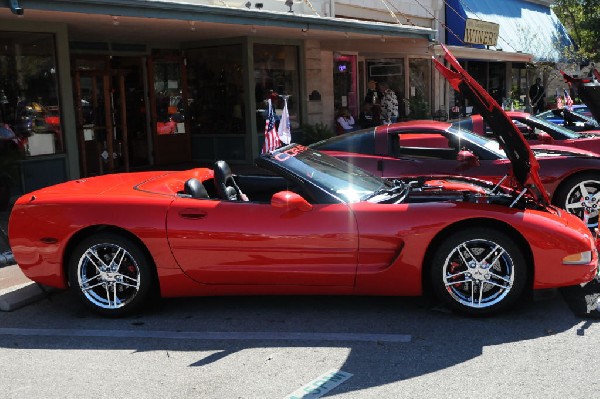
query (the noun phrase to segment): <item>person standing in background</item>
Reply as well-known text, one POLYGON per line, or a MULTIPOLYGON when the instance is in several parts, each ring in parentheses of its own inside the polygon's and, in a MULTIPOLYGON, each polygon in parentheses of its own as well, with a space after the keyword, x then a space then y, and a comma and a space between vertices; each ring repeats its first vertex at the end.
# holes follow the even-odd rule
POLYGON ((386 82, 383 82, 379 84, 383 95, 381 102, 381 117, 382 123, 393 123, 397 122, 399 114, 399 105, 397 97, 395 93, 391 90, 386 82))
POLYGON ((532 108, 532 114, 536 114, 542 112, 545 108, 545 90, 541 83, 541 78, 537 78, 535 84, 530 87, 529 94, 530 103, 532 108))

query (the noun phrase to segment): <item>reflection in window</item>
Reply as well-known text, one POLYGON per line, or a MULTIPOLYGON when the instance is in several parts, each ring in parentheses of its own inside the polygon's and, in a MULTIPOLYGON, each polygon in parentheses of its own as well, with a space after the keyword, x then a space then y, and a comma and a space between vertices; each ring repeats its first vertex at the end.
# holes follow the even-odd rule
POLYGON ((410 70, 409 77, 409 86, 410 90, 409 101, 409 118, 414 119, 425 119, 430 117, 431 113, 431 67, 429 59, 418 59, 409 59, 409 66, 410 70))
POLYGON ((187 51, 189 99, 190 106, 189 111, 192 134, 209 134, 213 135, 234 134, 245 134, 245 97, 243 81, 243 74, 242 49, 241 45, 225 45, 195 49, 187 51))
POLYGON ((157 125, 156 130, 158 135, 181 134, 185 133, 185 106, 182 94, 182 75, 181 66, 178 60, 173 62, 163 61, 157 61, 154 66, 155 71, 154 82, 154 86, 156 102, 156 111, 157 125))
POLYGON ((60 110, 58 95, 54 35, 45 33, 9 32, 2 32, 0 39, 0 125, 7 124, 15 133, 18 138, 20 147, 26 156, 32 156, 59 153, 64 151, 63 133, 61 125, 60 110))
MULTIPOLYGON (((265 118, 268 112, 267 102, 270 98, 275 109, 276 119, 280 119, 284 105, 283 95, 288 95, 288 108, 292 131, 299 127, 299 84, 298 61, 298 47, 288 45, 254 44, 254 87, 255 91, 257 131, 260 139, 264 139, 265 118)), ((263 148, 261 140, 258 148, 263 148)))
MULTIPOLYGON (((367 61, 368 73, 367 80, 374 80, 377 84, 384 82, 388 83, 390 89, 394 91, 399 101, 399 118, 401 119, 405 117, 405 105, 404 107, 405 92, 404 88, 406 75, 404 68, 404 58, 398 58, 396 59, 382 59, 374 61, 367 61)), ((377 90, 379 90, 378 84, 377 86, 377 90)))

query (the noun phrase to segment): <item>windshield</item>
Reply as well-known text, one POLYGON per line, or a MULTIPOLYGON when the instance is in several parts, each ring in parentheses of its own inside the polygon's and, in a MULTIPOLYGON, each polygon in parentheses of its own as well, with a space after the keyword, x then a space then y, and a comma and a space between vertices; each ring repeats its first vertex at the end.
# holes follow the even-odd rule
POLYGON ((453 125, 446 130, 456 136, 450 140, 458 140, 459 149, 465 147, 473 151, 474 147, 479 147, 495 154, 500 158, 506 158, 506 154, 501 148, 498 142, 476 134, 469 130, 461 129, 459 124, 459 127, 453 125))
POLYGON ((385 181, 361 169, 346 162, 300 145, 293 144, 273 152, 270 156, 274 163, 297 176, 318 186, 340 199, 349 203, 358 202, 371 196, 376 191, 390 184, 385 181))
POLYGON ((546 120, 539 118, 536 116, 530 116, 528 119, 536 123, 537 125, 542 126, 559 133, 566 139, 575 139, 580 137, 580 134, 573 131, 558 124, 555 124, 546 120))

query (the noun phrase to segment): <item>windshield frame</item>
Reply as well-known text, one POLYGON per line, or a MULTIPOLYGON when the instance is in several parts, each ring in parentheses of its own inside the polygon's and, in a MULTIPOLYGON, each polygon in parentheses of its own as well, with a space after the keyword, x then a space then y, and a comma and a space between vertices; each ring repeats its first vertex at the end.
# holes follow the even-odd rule
POLYGON ((527 121, 531 121, 534 128, 537 128, 546 132, 549 130, 555 133, 558 133, 564 137, 554 137, 552 138, 561 140, 570 139, 577 139, 581 137, 580 133, 573 131, 565 127, 546 120, 533 115, 528 116, 530 117, 525 118, 523 123, 528 124, 527 121))
POLYGON ((267 154, 263 154, 257 161, 262 166, 272 171, 279 170, 290 176, 307 184, 318 187, 329 195, 344 203, 354 203, 362 201, 370 197, 377 191, 384 187, 391 186, 391 183, 360 168, 345 161, 332 157, 317 150, 301 145, 293 143, 267 154))

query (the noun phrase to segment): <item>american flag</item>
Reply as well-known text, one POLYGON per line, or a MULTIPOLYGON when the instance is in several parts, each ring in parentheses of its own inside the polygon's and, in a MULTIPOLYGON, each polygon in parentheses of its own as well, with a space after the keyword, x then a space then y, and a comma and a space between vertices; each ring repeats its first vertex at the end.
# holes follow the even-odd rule
POLYGON ((278 148, 281 144, 276 128, 275 119, 275 115, 273 107, 270 99, 268 99, 268 115, 266 121, 265 129, 264 136, 265 134, 265 139, 262 151, 263 154, 273 151, 278 148))
POLYGON ((565 104, 568 110, 572 110, 573 102, 572 98, 571 98, 567 89, 564 89, 565 97, 565 104))
POLYGON ((556 105, 557 109, 562 109, 564 106, 563 99, 558 89, 556 89, 556 95, 555 97, 556 101, 556 105))

